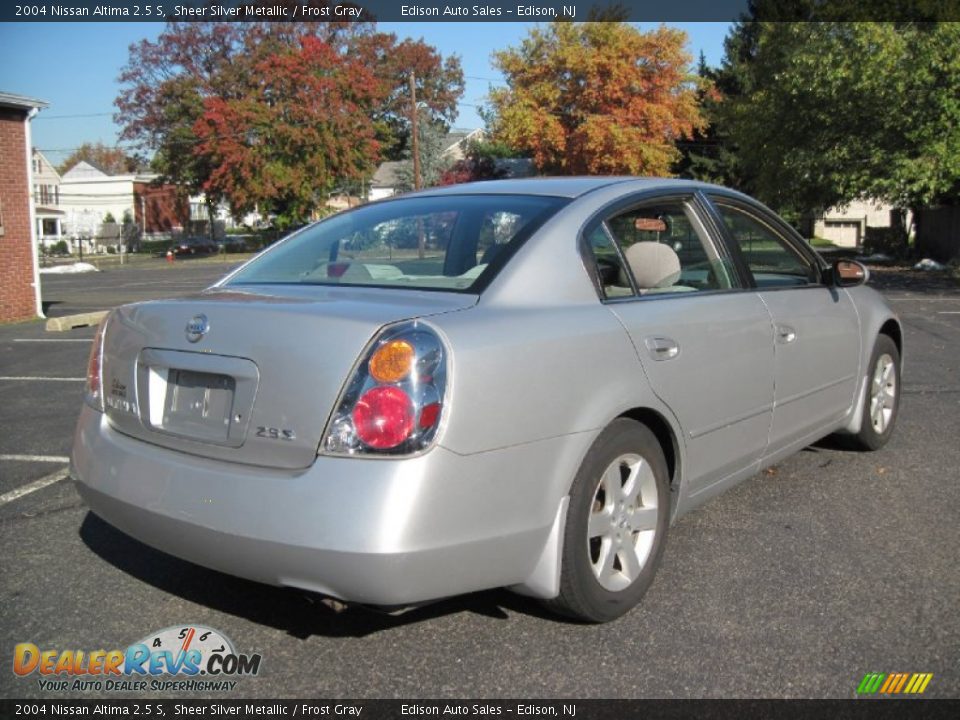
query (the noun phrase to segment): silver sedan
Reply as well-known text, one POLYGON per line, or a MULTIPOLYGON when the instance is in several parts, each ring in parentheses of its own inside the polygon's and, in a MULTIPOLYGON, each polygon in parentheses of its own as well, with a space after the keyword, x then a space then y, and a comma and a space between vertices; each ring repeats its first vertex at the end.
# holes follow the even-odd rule
POLYGON ((92 511, 142 542, 201 565, 262 582, 306 589, 340 601, 396 607, 502 586, 543 600, 560 613, 595 622, 612 620, 635 606, 652 582, 671 523, 715 495, 830 433, 843 434, 851 445, 872 451, 887 443, 895 425, 900 388, 902 326, 854 261, 825 262, 782 220, 752 199, 721 187, 682 181, 624 178, 571 178, 489 182, 438 189, 362 206, 298 231, 197 296, 118 307, 103 321, 89 361, 87 397, 75 435, 71 472, 92 511))

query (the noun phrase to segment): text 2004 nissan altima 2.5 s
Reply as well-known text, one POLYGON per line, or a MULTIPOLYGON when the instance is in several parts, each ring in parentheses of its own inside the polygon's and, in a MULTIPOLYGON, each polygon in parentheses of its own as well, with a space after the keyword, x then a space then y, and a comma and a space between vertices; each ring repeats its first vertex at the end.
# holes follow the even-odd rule
POLYGON ((266 583, 302 588, 344 601, 395 607, 501 586, 542 599, 561 613, 592 621, 610 621, 633 607, 651 583, 671 521, 736 483, 830 433, 845 433, 861 449, 879 449, 890 437, 898 411, 902 333, 899 321, 876 292, 864 286, 867 270, 853 261, 828 265, 781 220, 750 198, 719 187, 683 181, 621 178, 571 178, 489 182, 433 190, 363 206, 300 230, 197 296, 120 306, 103 321, 90 359, 87 398, 76 432, 71 471, 93 513, 151 546, 205 566, 266 583))

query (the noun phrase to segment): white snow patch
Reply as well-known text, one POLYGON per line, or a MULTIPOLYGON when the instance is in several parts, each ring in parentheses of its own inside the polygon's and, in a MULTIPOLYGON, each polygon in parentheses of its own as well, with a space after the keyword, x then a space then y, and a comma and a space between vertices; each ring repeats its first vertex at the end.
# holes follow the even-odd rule
POLYGON ((39 273, 52 274, 71 274, 91 272, 98 272, 97 268, 91 264, 82 262, 78 262, 68 265, 61 265, 39 269, 39 273))

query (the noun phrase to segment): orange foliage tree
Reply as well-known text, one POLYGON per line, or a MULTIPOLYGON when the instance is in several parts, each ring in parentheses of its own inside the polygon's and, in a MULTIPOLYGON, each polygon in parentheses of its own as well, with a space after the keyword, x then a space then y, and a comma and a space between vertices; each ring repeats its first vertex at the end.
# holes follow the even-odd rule
POLYGON ((645 33, 624 22, 584 23, 555 22, 547 26, 534 28, 518 47, 494 53, 494 62, 506 77, 506 87, 490 90, 491 127, 497 139, 532 157, 539 171, 552 174, 610 174, 667 175, 679 154, 675 144, 705 125, 697 103, 698 78, 691 72, 691 58, 684 48, 687 35, 681 31, 664 27, 645 33))
POLYGON ((212 160, 212 170, 203 189, 228 198, 234 211, 248 211, 260 206, 290 223, 309 216, 311 209, 319 207, 338 181, 361 178, 379 152, 371 112, 382 97, 384 86, 363 63, 340 53, 331 44, 313 36, 303 36, 298 47, 284 47, 253 62, 251 75, 259 80, 249 84, 243 93, 231 98, 211 97, 204 100, 204 112, 193 128, 199 141, 196 152, 212 160))

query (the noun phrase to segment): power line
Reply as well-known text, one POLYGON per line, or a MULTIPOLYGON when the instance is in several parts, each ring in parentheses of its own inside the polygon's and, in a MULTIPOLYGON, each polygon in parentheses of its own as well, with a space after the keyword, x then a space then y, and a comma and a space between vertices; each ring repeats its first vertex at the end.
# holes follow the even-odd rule
POLYGON ((501 84, 505 84, 502 77, 498 79, 486 77, 478 76, 467 75, 463 75, 463 79, 469 79, 485 81, 493 82, 501 84))

